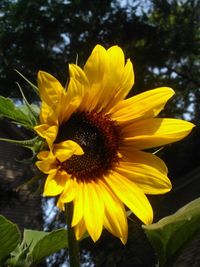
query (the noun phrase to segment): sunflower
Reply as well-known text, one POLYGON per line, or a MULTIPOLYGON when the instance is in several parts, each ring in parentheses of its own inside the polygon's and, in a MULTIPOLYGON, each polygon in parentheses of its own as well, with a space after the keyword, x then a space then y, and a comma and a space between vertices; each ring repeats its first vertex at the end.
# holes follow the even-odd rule
POLYGON ((126 244, 128 231, 126 209, 130 210, 145 224, 150 224, 153 219, 153 210, 145 194, 162 194, 168 192, 171 188, 171 183, 167 176, 167 168, 164 162, 155 155, 142 150, 158 147, 177 141, 188 135, 194 125, 183 120, 163 118, 154 118, 163 108, 168 99, 172 97, 174 92, 171 88, 163 87, 151 90, 129 98, 125 99, 134 84, 134 74, 132 64, 129 58, 125 63, 124 52, 117 46, 113 46, 107 50, 98 44, 93 50, 83 69, 75 64, 69 64, 70 79, 66 91, 55 77, 45 72, 39 70, 38 77, 38 84, 41 100, 40 124, 35 127, 36 133, 46 140, 48 149, 39 152, 36 164, 39 169, 47 175, 44 188, 44 196, 59 196, 57 204, 59 208, 64 209, 64 203, 73 202, 73 213, 72 224, 77 240, 87 231, 94 241, 98 240, 104 227, 126 244))

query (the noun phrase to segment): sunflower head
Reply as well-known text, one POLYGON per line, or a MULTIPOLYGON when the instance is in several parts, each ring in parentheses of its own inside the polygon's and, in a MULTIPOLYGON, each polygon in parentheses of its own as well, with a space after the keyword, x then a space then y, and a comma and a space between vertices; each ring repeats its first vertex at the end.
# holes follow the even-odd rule
POLYGON ((36 165, 47 176, 44 189, 44 196, 59 196, 57 206, 64 210, 64 203, 73 202, 74 207, 72 222, 78 240, 87 230, 94 241, 98 240, 104 227, 124 243, 127 239, 127 224, 126 209, 130 209, 145 225, 153 221, 153 211, 145 194, 162 194, 168 192, 171 188, 171 184, 167 176, 167 169, 163 161, 154 155, 143 151, 148 148, 158 147, 181 139, 189 133, 194 125, 191 123, 180 120, 155 118, 163 108, 169 98, 174 94, 173 90, 167 87, 157 88, 129 98, 125 99, 134 84, 134 76, 132 64, 130 60, 125 61, 123 52, 117 45, 106 50, 103 46, 97 45, 88 59, 83 69, 74 64, 69 65, 70 75, 70 80, 66 91, 57 79, 45 72, 38 72, 38 83, 41 100, 40 124, 35 127, 35 131, 47 142, 48 149, 39 153, 36 165))
POLYGON ((113 168, 114 164, 118 161, 118 152, 120 137, 119 127, 108 117, 110 116, 105 116, 100 113, 90 112, 85 112, 77 112, 72 115, 69 120, 60 127, 58 133, 56 140, 57 142, 61 142, 65 140, 73 140, 81 146, 84 152, 82 156, 73 155, 72 157, 63 163, 63 169, 69 174, 81 180, 85 180, 87 181, 91 179, 95 180, 104 175, 108 171, 113 168))

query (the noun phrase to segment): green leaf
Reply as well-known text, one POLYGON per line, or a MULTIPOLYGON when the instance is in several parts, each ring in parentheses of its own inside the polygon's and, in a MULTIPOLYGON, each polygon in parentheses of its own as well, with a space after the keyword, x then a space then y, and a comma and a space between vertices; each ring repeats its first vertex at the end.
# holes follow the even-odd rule
POLYGON ((149 225, 143 226, 148 238, 152 244, 158 256, 159 262, 161 267, 173 266, 173 264, 182 251, 196 235, 200 233, 200 197, 180 209, 175 213, 162 219, 156 223, 149 225))
POLYGON ((0 115, 3 117, 5 117, 10 119, 26 127, 31 128, 32 128, 34 124, 32 123, 30 115, 30 112, 27 112, 27 107, 25 112, 24 106, 21 106, 17 107, 12 100, 8 98, 4 98, 3 96, 0 96, 0 115))
POLYGON ((65 248, 68 246, 67 231, 66 229, 60 229, 50 232, 27 230, 24 231, 24 238, 23 242, 25 242, 29 247, 29 255, 32 259, 32 266, 36 265, 37 264, 45 258, 58 251, 63 248, 65 248))
POLYGON ((20 232, 16 224, 13 223, 5 218, 4 216, 0 215, 0 261, 5 258, 16 248, 20 241, 20 232))

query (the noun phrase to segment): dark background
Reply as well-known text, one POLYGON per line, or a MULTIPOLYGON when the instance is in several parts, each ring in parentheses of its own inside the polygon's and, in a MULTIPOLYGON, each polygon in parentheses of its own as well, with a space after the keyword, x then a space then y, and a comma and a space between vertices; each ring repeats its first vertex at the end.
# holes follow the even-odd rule
MULTIPOLYGON (((0 94, 17 100, 22 98, 15 82, 19 82, 30 103, 38 100, 29 87, 13 70, 18 70, 35 84, 38 70, 44 70, 56 76, 64 85, 67 80, 67 64, 75 61, 78 54, 78 63, 82 66, 97 43, 107 47, 117 44, 123 49, 127 57, 133 62, 136 79, 131 95, 161 86, 168 86, 173 88, 176 94, 166 107, 160 116, 182 118, 192 121, 197 125, 190 136, 180 142, 166 146, 158 155, 164 159, 169 169, 169 176, 173 184, 173 191, 165 196, 149 197, 155 211, 155 221, 163 216, 171 213, 184 204, 199 196, 200 188, 200 130, 199 126, 200 114, 200 0, 170 0, 128 1, 90 0, 86 1, 80 0, 69 1, 65 0, 15 0, 0 0, 0 94)), ((25 152, 15 147, 6 147, 1 141, 0 168, 0 188, 1 192, 0 201, 0 212, 26 228, 36 227, 51 229, 58 227, 62 218, 57 212, 50 223, 46 223, 46 216, 42 210, 40 197, 31 197, 28 193, 26 201, 21 200, 20 192, 14 190, 21 180, 31 178, 30 166, 23 167, 15 158, 22 157, 25 152), (30 211, 30 206, 33 211, 35 206, 41 214, 31 213, 27 218, 26 211, 30 211), (16 209, 24 207, 22 214, 16 209), (13 206, 16 214, 11 216, 13 206), (6 207, 12 210, 7 212, 6 207)), ((149 267, 154 265, 155 261, 151 248, 141 230, 139 222, 134 218, 134 222, 129 221, 129 239, 125 248, 120 242, 105 232, 102 238, 94 245, 89 239, 81 244, 84 266, 93 266, 92 261, 96 266, 117 267, 128 266, 149 267)), ((3 119, 0 123, 0 136, 21 139, 21 130, 16 129, 3 119)), ((55 256, 50 259, 48 266, 60 266, 64 256, 55 256)), ((24 132, 25 137, 30 133, 24 132)), ((43 208, 46 205, 43 200, 43 208)))

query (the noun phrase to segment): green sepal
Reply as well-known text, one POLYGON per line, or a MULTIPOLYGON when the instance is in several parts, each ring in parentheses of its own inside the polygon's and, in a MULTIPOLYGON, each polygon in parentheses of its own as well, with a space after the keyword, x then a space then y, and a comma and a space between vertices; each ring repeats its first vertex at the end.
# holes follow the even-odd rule
POLYGON ((156 223, 149 225, 143 226, 144 229, 147 236, 155 250, 158 256, 159 262, 159 267, 164 267, 173 266, 173 264, 182 251, 189 243, 193 239, 200 233, 200 197, 180 209, 175 213, 162 219, 156 223))
POLYGON ((0 138, 0 141, 8 142, 13 144, 28 148, 32 150, 34 153, 37 149, 38 151, 38 148, 41 144, 42 142, 39 137, 34 137, 34 138, 26 140, 16 140, 4 138, 0 138))
POLYGON ((16 72, 30 85, 35 93, 38 95, 39 95, 39 91, 37 86, 36 86, 30 81, 22 74, 17 70, 15 69, 16 72))

